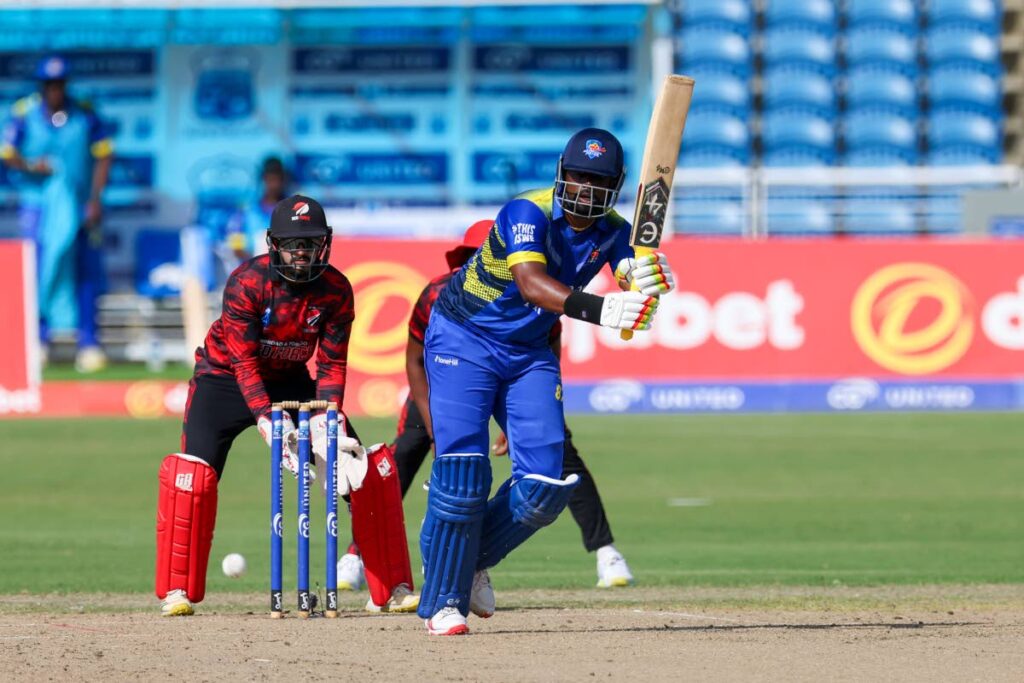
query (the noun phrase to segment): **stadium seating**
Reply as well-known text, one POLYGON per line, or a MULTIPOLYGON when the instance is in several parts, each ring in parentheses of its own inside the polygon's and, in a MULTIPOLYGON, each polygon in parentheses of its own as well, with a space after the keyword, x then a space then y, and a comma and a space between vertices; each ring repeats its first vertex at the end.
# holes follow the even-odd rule
POLYGON ((999 81, 984 72, 956 67, 944 67, 933 70, 928 77, 928 94, 932 110, 954 109, 977 112, 993 118, 1002 118, 1002 95, 999 81))
POLYGON ((688 0, 683 5, 681 15, 684 26, 706 29, 722 29, 746 36, 751 32, 753 14, 751 3, 745 0, 688 0))
POLYGON ((782 67, 770 70, 763 75, 762 88, 765 109, 772 111, 784 109, 808 112, 828 118, 834 117, 836 108, 835 90, 830 79, 818 73, 782 67))
POLYGON ((830 37, 835 34, 837 25, 835 3, 831 0, 766 0, 764 12, 766 26, 773 28, 781 28, 810 30, 830 37))
POLYGON ((867 67, 897 72, 911 77, 917 75, 918 65, 916 48, 913 38, 898 31, 867 28, 865 29, 853 29, 847 32, 845 39, 845 58, 848 67, 852 69, 867 67))
POLYGON ((918 18, 913 0, 847 0, 845 12, 849 28, 856 29, 872 29, 895 30, 910 35, 915 34, 918 30, 918 18))
POLYGON ((722 112, 698 110, 689 116, 686 124, 684 152, 689 155, 731 158, 743 164, 750 161, 750 136, 745 120, 722 112))
POLYGON ((766 68, 787 67, 798 68, 831 76, 836 72, 836 54, 834 38, 807 30, 781 28, 767 30, 764 35, 763 58, 766 68))
POLYGON ((739 235, 743 233, 744 225, 744 211, 740 203, 736 201, 726 201, 700 200, 686 202, 684 211, 680 212, 674 219, 674 225, 675 229, 688 234, 709 234, 739 235))
POLYGON ((728 31, 695 29, 685 29, 680 38, 680 48, 678 57, 683 70, 704 69, 711 68, 728 72, 746 79, 751 75, 752 65, 751 52, 748 40, 740 34, 728 31))
POLYGON ((889 112, 904 116, 915 117, 919 114, 918 95, 912 80, 903 74, 881 70, 871 67, 851 69, 845 79, 845 96, 847 110, 868 110, 889 112))
POLYGON ((804 155, 817 158, 830 164, 835 158, 835 140, 833 127, 830 120, 811 114, 784 112, 768 112, 762 119, 761 138, 766 155, 772 155, 776 165, 787 156, 804 155))
POLYGON ((963 228, 961 215, 962 211, 961 201, 958 196, 951 195, 928 199, 923 204, 923 211, 925 227, 928 233, 937 234, 952 234, 961 232, 963 228))
POLYGON ((1001 9, 997 0, 930 0, 928 10, 929 24, 934 27, 947 26, 963 27, 981 31, 994 35, 998 35, 1000 29, 1001 15, 1001 9))
POLYGON ((956 27, 941 27, 929 31, 925 36, 926 54, 930 68, 945 67, 959 67, 983 71, 994 77, 1000 76, 1002 71, 999 59, 999 49, 998 38, 978 31, 956 27))
POLYGON ((877 148, 847 150, 842 157, 842 165, 850 167, 883 167, 906 166, 916 163, 919 157, 916 153, 908 154, 892 148, 881 149, 877 148))
POLYGON ((893 114, 887 114, 869 111, 860 111, 848 115, 844 121, 844 138, 848 152, 866 153, 870 152, 904 159, 908 163, 916 162, 918 153, 917 146, 917 133, 912 120, 893 114))
POLYGON ((686 74, 692 76, 700 85, 695 91, 691 108, 692 112, 707 110, 722 111, 741 118, 745 118, 749 115, 751 107, 751 97, 750 88, 746 80, 730 74, 704 69, 688 70, 686 74))
POLYGON ((794 236, 799 235, 831 235, 835 228, 835 218, 828 204, 816 200, 787 198, 773 199, 768 200, 766 216, 767 220, 766 230, 769 236, 776 235, 794 236))
POLYGON ((912 202, 895 200, 861 199, 847 199, 843 223, 844 231, 851 234, 868 235, 907 235, 914 234, 917 228, 912 202))
POLYGON ((975 151, 958 148, 938 148, 931 151, 927 156, 926 163, 931 166, 959 166, 986 165, 992 163, 991 155, 975 151))
POLYGON ((937 152, 941 151, 962 153, 976 155, 988 159, 990 163, 995 163, 1001 158, 1001 133, 999 125, 991 118, 968 112, 940 112, 930 115, 928 123, 928 138, 932 151, 937 152))

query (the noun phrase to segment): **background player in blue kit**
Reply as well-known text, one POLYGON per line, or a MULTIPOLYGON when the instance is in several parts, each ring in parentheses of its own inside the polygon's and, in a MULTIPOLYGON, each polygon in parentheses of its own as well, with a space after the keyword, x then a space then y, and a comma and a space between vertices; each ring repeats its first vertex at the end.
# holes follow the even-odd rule
POLYGON ((649 329, 660 295, 675 285, 663 254, 636 260, 629 244, 629 223, 612 210, 625 176, 620 142, 606 130, 587 128, 571 137, 560 159, 554 187, 524 193, 503 207, 483 245, 442 291, 434 307, 423 345, 436 456, 432 470, 427 512, 420 535, 425 577, 418 611, 431 635, 467 634, 466 616, 470 610, 484 617, 493 612, 494 598, 487 571, 537 530, 553 522, 566 505, 578 476, 561 479, 564 431, 559 362, 548 346, 549 332, 561 314, 615 329, 649 329), (491 482, 488 423, 493 414, 512 444, 512 476, 488 502, 491 482), (605 264, 616 264, 616 276, 624 283, 636 282, 639 290, 597 296, 582 291, 605 264))

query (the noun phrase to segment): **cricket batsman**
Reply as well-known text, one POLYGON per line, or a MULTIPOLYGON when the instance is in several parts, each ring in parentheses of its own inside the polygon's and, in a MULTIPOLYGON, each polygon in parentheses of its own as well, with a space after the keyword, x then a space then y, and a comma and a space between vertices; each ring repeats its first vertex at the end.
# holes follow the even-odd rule
MULTIPOLYGON (((222 314, 211 326, 203 346, 197 349, 195 371, 190 382, 179 453, 168 454, 160 467, 157 514, 155 591, 165 616, 186 616, 194 613, 194 604, 202 601, 217 509, 217 490, 233 440, 253 424, 269 446, 272 439, 271 406, 277 401, 318 399, 343 404, 349 339, 354 318, 353 289, 345 276, 329 264, 332 234, 321 205, 309 197, 294 195, 279 202, 272 212, 267 238, 269 253, 247 260, 232 273, 225 287, 222 314), (316 380, 311 377, 306 364, 316 353, 316 380)), ((382 473, 395 469, 390 452, 384 445, 364 450, 346 419, 347 435, 338 438, 339 456, 375 465, 365 468, 365 478, 347 479, 339 488, 352 490, 353 526, 375 552, 367 554, 367 571, 388 585, 370 586, 373 598, 395 611, 412 611, 416 603, 405 542, 397 475, 387 480, 382 473), (382 515, 378 503, 391 488, 400 502, 391 515, 382 515), (401 533, 402 543, 376 544, 377 537, 389 538, 401 533), (397 557, 388 556, 389 548, 401 549, 397 557)), ((292 416, 284 415, 282 465, 298 477, 297 435, 292 416)), ((326 417, 321 412, 310 420, 312 448, 318 461, 326 458, 326 417)))
POLYGON ((435 303, 424 341, 424 359, 429 388, 429 412, 436 446, 426 513, 420 539, 425 574, 418 611, 431 635, 466 634, 471 590, 474 604, 494 606, 494 597, 485 573, 539 529, 553 522, 566 505, 580 479, 575 473, 562 480, 565 429, 559 362, 547 342, 559 314, 615 329, 647 330, 659 305, 657 297, 675 287, 673 277, 663 254, 637 259, 629 244, 630 224, 613 210, 624 178, 623 152, 619 141, 608 131, 588 127, 571 136, 559 160, 554 187, 524 193, 503 206, 483 244, 446 286, 435 303), (488 501, 491 484, 488 423, 493 414, 511 443, 512 475, 488 501), (581 291, 606 264, 614 266, 617 280, 638 289, 599 296, 581 291))

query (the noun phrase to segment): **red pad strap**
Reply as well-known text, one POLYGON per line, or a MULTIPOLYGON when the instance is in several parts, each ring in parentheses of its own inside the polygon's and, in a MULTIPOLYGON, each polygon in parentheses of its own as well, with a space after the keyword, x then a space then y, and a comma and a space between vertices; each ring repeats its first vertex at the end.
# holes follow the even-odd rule
POLYGON ((387 602, 396 585, 403 583, 414 589, 410 564, 398 472, 392 452, 388 446, 382 445, 366 454, 369 460, 366 475, 360 489, 353 491, 350 497, 353 535, 363 559, 367 584, 374 604, 381 606, 387 602))
POLYGON ((217 477, 213 468, 201 459, 190 455, 177 453, 166 456, 160 468, 157 518, 155 592, 162 600, 171 590, 184 589, 190 601, 197 603, 204 600, 207 566, 212 543, 217 507, 217 477))

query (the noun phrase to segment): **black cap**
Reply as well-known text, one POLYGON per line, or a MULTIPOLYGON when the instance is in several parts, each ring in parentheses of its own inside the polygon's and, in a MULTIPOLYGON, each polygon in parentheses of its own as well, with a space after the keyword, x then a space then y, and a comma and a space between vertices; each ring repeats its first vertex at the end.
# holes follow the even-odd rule
POLYGON ((272 238, 311 237, 320 237, 325 235, 330 229, 327 223, 323 208, 316 200, 302 195, 294 195, 282 200, 275 206, 271 218, 269 233, 272 238))
POLYGON ((620 142, 613 134, 603 129, 595 128, 585 128, 572 136, 565 147, 562 158, 562 168, 570 170, 610 177, 619 177, 623 171, 623 152, 620 142))

